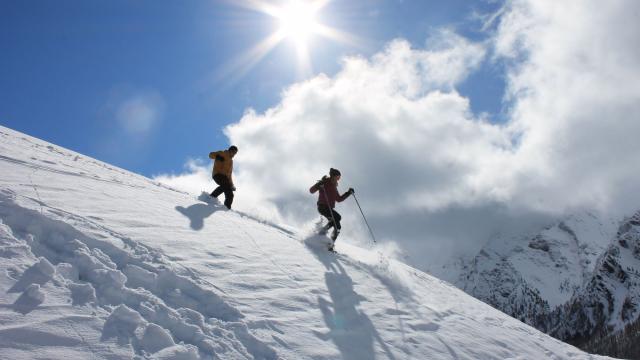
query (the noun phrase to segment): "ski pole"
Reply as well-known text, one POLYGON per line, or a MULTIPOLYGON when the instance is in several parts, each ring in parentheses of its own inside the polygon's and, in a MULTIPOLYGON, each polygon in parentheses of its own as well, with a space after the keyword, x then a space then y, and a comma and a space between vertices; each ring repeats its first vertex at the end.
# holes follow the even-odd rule
POLYGON ((354 192, 352 195, 360 211, 372 237, 374 243, 377 243, 373 232, 369 224, 361 207, 354 192))

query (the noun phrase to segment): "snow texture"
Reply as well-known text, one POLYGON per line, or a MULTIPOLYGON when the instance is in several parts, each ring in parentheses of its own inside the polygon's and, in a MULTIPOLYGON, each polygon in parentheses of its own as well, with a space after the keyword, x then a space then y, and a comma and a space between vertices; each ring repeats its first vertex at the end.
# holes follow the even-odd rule
POLYGON ((350 246, 348 238, 339 238, 336 255, 326 251, 327 238, 259 221, 248 214, 229 211, 216 201, 176 191, 156 182, 0 126, 0 346, 3 358, 18 359, 44 358, 97 359, 540 359, 585 359, 598 358, 552 338, 500 312, 444 282, 398 262, 387 259, 379 252, 350 246))

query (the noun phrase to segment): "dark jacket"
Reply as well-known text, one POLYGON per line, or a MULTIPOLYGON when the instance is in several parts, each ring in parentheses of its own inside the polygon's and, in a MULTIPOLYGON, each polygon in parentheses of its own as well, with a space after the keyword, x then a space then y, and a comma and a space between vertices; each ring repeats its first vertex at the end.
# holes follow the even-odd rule
POLYGON ((338 192, 337 187, 328 177, 326 180, 322 180, 312 186, 309 190, 312 194, 319 191, 318 205, 324 205, 328 207, 334 209, 336 201, 341 202, 348 198, 350 194, 349 192, 345 192, 345 193, 341 195, 338 192))

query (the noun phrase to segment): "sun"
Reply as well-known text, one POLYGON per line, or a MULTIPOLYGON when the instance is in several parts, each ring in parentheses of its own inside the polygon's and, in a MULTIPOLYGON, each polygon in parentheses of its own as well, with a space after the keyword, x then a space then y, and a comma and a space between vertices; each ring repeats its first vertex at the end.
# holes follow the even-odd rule
MULTIPOLYGON (((310 46, 314 37, 321 37, 352 46, 359 46, 360 39, 348 33, 323 24, 319 19, 322 12, 332 0, 233 0, 234 4, 269 16, 275 21, 275 30, 261 41, 232 61, 233 65, 229 66, 225 72, 242 75, 246 73, 277 46, 284 41, 290 41, 295 47, 297 55, 298 71, 301 75, 305 76, 313 73, 311 51, 318 51, 317 46, 310 46)), ((323 14, 322 18, 326 18, 327 14, 323 14)))
POLYGON ((318 6, 307 1, 292 1, 277 9, 274 17, 278 19, 280 27, 278 31, 286 38, 293 40, 298 47, 306 47, 312 35, 316 34, 320 32, 320 25, 317 21, 316 16, 319 10, 318 6))

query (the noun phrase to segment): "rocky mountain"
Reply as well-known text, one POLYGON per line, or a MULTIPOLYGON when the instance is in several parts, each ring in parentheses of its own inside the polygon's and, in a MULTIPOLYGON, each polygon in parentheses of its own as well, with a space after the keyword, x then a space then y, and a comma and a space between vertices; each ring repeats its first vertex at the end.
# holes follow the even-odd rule
POLYGON ((458 287, 508 314, 557 338, 591 351, 609 355, 639 358, 638 346, 632 340, 638 334, 630 329, 638 328, 640 290, 640 212, 619 222, 586 212, 568 217, 535 233, 517 237, 493 239, 472 259, 460 259, 450 267, 461 275, 454 281, 458 287))

